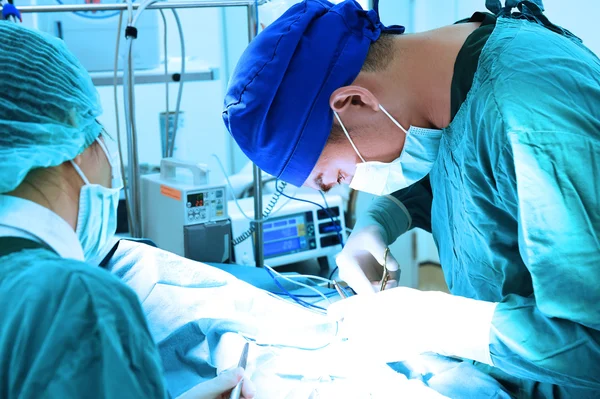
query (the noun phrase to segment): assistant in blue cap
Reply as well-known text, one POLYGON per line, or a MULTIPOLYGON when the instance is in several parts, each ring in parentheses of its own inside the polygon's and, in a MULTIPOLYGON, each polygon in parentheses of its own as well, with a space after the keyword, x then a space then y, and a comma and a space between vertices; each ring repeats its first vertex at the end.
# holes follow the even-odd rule
POLYGON ((356 1, 345 1, 337 5, 321 0, 307 0, 293 6, 280 18, 268 27, 253 40, 242 56, 233 74, 225 100, 224 120, 227 127, 245 154, 263 170, 283 180, 298 186, 303 184, 316 164, 328 138, 332 126, 333 114, 329 104, 331 95, 336 89, 351 84, 360 72, 372 43, 386 30, 397 33, 405 32, 403 27, 385 28, 380 22, 377 11, 364 11, 356 1))
POLYGON ((227 94, 224 116, 228 129, 251 160, 271 174, 295 185, 308 185, 325 191, 337 183, 348 182, 352 188, 379 196, 359 218, 337 261, 341 276, 359 295, 332 305, 330 312, 343 320, 347 341, 392 361, 404 358, 403 348, 473 360, 427 382, 447 397, 600 398, 600 199, 600 60, 570 32, 551 23, 544 14, 541 0, 486 0, 491 14, 477 13, 460 23, 412 35, 387 35, 375 11, 363 11, 353 0, 334 5, 322 1, 308 0, 298 4, 256 38, 241 59, 227 94), (371 296, 384 263, 394 272, 399 264, 384 250, 413 226, 432 232, 450 295, 399 287, 371 296), (454 391, 439 386, 441 381, 475 381, 459 372, 473 368, 488 373, 502 383, 486 390, 477 385, 463 384, 454 391), (384 352, 375 350, 381 336, 395 340, 384 352))

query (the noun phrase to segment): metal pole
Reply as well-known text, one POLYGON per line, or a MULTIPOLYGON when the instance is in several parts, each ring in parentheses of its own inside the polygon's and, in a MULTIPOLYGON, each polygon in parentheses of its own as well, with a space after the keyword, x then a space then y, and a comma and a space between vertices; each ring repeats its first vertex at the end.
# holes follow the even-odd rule
POLYGON ((262 198, 262 172, 259 167, 253 164, 254 192, 254 218, 258 221, 255 222, 254 252, 255 256, 255 263, 257 267, 264 267, 264 254, 263 250, 264 248, 263 225, 260 221, 262 220, 263 209, 262 198))
MULTIPOLYGON (((255 259, 255 265, 258 267, 264 267, 264 248, 263 225, 261 222, 263 214, 262 191, 262 172, 259 167, 253 164, 254 191, 254 219, 258 221, 255 223, 254 249, 255 259)), ((247 6, 248 20, 248 34, 249 42, 253 40, 256 34, 258 28, 257 11, 256 4, 253 2, 247 6)))
MULTIPOLYGON (((61 12, 107 11, 122 11, 127 9, 127 3, 101 3, 97 4, 64 4, 48 5, 20 6, 18 10, 22 13, 38 13, 61 12)), ((229 0, 225 1, 211 0, 191 0, 189 1, 160 1, 151 5, 146 9, 183 9, 196 8, 219 7, 230 7, 239 6, 254 7, 256 2, 253 0, 229 0)), ((139 8, 141 3, 133 3, 133 9, 139 8)), ((259 0, 259 5, 263 2, 259 0)))

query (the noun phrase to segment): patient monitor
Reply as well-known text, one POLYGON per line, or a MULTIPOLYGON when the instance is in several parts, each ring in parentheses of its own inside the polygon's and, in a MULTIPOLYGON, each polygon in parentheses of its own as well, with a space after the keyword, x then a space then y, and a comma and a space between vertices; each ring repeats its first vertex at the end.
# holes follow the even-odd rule
POLYGON ((230 260, 231 248, 231 227, 228 217, 226 199, 226 186, 221 184, 210 184, 207 165, 187 162, 169 158, 161 160, 161 173, 141 176, 141 197, 142 227, 144 237, 150 239, 160 248, 196 261, 225 263, 230 260))
MULTIPOLYGON (((263 224, 264 250, 265 265, 278 266, 311 259, 318 259, 323 268, 328 267, 325 263, 328 256, 337 254, 341 249, 340 239, 346 241, 343 202, 340 196, 327 196, 327 209, 321 196, 317 194, 303 194, 296 197, 301 200, 306 200, 323 205, 323 209, 314 204, 282 198, 278 202, 270 216, 263 224)), ((253 235, 234 247, 235 263, 246 265, 255 265, 253 235)), ((232 223, 232 229, 234 237, 239 237, 249 228, 250 222, 243 216, 234 203, 230 202, 228 206, 232 223)), ((239 200, 240 206, 247 216, 253 217, 253 198, 239 200)), ((272 196, 263 196, 263 203, 268 203, 272 196)))

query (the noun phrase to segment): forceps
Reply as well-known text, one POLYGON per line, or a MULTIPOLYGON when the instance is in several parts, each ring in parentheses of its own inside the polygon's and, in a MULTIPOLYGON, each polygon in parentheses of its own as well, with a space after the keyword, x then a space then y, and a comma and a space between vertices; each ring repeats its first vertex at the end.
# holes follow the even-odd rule
MULTIPOLYGON (((384 290, 391 277, 391 273, 387 268, 387 261, 390 251, 389 247, 386 247, 384 255, 383 270, 383 274, 382 278, 380 282, 380 291, 384 290)), ((342 290, 339 285, 338 281, 333 280, 333 285, 342 299, 344 299, 347 297, 342 290)), ((400 275, 400 268, 397 272, 397 276, 396 281, 400 282, 399 281, 400 275)))
MULTIPOLYGON (((246 342, 239 361, 238 366, 239 367, 243 368, 245 370, 247 365, 247 361, 249 348, 249 344, 250 343, 246 342)), ((230 395, 230 399, 240 399, 243 382, 243 377, 240 381, 232 391, 230 395)))
MULTIPOLYGON (((389 247, 386 247, 384 255, 383 270, 383 274, 382 279, 380 283, 380 291, 384 290, 388 282, 391 277, 391 274, 387 267, 387 261, 390 250, 389 247)), ((399 283, 400 277, 400 269, 397 269, 399 270, 395 273, 398 277, 394 276, 397 282, 399 283)))

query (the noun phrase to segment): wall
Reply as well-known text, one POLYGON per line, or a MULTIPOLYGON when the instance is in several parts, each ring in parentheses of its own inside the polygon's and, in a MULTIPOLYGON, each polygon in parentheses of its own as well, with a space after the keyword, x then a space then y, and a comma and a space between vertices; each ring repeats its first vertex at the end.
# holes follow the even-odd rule
MULTIPOLYGON (((178 132, 176 157, 191 161, 208 163, 211 170, 220 178, 221 174, 211 154, 216 153, 223 161, 228 169, 231 165, 228 148, 229 137, 223 126, 221 118, 223 91, 221 80, 200 82, 185 82, 181 107, 184 114, 184 123, 178 132)), ((221 34, 221 11, 215 7, 208 9, 188 9, 178 11, 183 26, 188 64, 192 65, 194 60, 199 60, 218 69, 221 65, 223 42, 221 34)), ((150 84, 148 85, 136 85, 136 107, 139 155, 140 163, 158 165, 161 158, 161 134, 159 122, 159 113, 165 111, 165 84, 150 84)), ((115 116, 112 87, 99 87, 99 91, 104 111, 101 120, 109 131, 116 131, 115 116)), ((169 58, 180 58, 180 45, 178 32, 171 12, 166 12, 167 22, 168 54, 169 58)), ((174 111, 179 84, 173 83, 169 86, 170 110, 174 111)), ((118 98, 121 106, 120 119, 122 132, 124 125, 124 116, 122 110, 122 91, 120 87, 118 98)), ((161 21, 159 30, 161 58, 164 58, 162 43, 164 28, 161 21)), ((149 10, 154 14, 158 11, 149 10)))
MULTIPOLYGON (((487 11, 485 7, 485 0, 380 0, 381 19, 386 24, 402 24, 406 26, 408 32, 417 32, 431 29, 450 24, 458 20, 469 17, 476 11, 487 11)), ((562 0, 543 0, 546 15, 552 22, 568 29, 580 37, 589 48, 597 54, 600 54, 600 36, 598 32, 596 19, 600 9, 600 1, 594 0, 577 0, 569 2, 562 0)))

